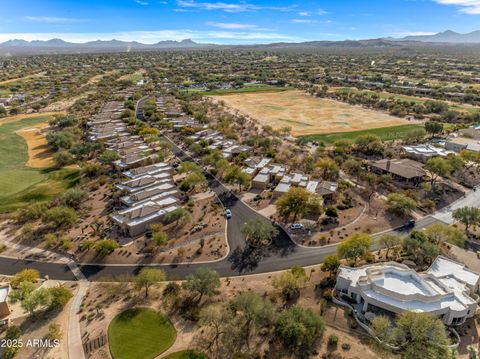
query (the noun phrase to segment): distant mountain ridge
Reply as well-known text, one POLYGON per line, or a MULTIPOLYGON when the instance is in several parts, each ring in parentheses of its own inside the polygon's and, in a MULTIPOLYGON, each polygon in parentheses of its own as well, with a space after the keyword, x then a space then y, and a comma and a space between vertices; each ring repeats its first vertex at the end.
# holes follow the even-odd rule
POLYGON ((135 41, 122 41, 114 39, 110 40, 98 40, 80 43, 67 42, 61 39, 55 38, 56 39, 44 40, 36 40, 28 41, 21 39, 13 39, 0 43, 0 47, 4 48, 7 47, 32 47, 39 48, 37 47, 52 48, 97 48, 112 49, 125 48, 125 50, 165 48, 174 47, 174 48, 206 46, 213 46, 210 44, 198 44, 190 39, 186 39, 179 41, 170 40, 160 41, 154 44, 145 44, 135 41))
POLYGON ((226 48, 263 48, 274 49, 297 48, 414 48, 432 46, 461 44, 480 45, 480 30, 462 34, 449 30, 435 34, 429 35, 407 36, 403 38, 385 38, 358 40, 328 41, 311 41, 295 43, 291 42, 281 42, 264 44, 242 45, 225 45, 198 43, 190 39, 185 39, 180 41, 168 40, 162 41, 152 44, 144 44, 136 41, 106 40, 98 40, 81 43, 66 42, 62 39, 38 40, 28 41, 21 39, 13 39, 0 43, 0 55, 7 56, 11 55, 54 54, 101 52, 118 52, 141 51, 168 49, 203 49, 226 48))
POLYGON ((458 44, 465 43, 480 43, 480 30, 479 30, 464 34, 458 33, 451 30, 445 30, 447 31, 437 33, 432 35, 423 35, 407 36, 397 40, 404 41, 419 41, 423 42, 444 43, 454 43, 458 44))

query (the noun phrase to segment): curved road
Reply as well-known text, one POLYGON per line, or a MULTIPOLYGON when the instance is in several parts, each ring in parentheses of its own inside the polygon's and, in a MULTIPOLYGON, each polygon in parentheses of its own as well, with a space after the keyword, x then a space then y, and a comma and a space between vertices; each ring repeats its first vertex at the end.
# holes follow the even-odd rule
MULTIPOLYGON (((325 257, 336 252, 336 245, 334 244, 322 247, 308 248, 295 245, 283 229, 279 228, 279 234, 268 249, 253 249, 247 246, 240 230, 242 224, 249 220, 256 218, 265 221, 269 221, 231 194, 223 185, 210 174, 205 172, 210 187, 218 196, 224 206, 230 208, 232 212, 232 218, 228 221, 227 232, 227 238, 230 248, 230 252, 226 258, 206 264, 159 264, 146 262, 141 264, 125 265, 78 264, 78 267, 87 279, 94 281, 100 281, 105 278, 126 274, 135 274, 142 268, 146 266, 156 267, 165 270, 171 279, 181 279, 199 267, 206 266, 217 271, 222 277, 271 272, 290 268, 295 265, 307 266, 321 263, 325 257)), ((38 269, 42 275, 48 275, 52 278, 64 280, 75 280, 75 277, 67 265, 56 263, 47 263, 0 257, 0 274, 13 274, 26 267, 38 269)), ((172 151, 182 161, 194 161, 189 155, 165 137, 172 145, 172 151)), ((439 220, 433 216, 428 216, 416 222, 415 229, 421 229, 439 220)), ((144 119, 143 114, 137 110, 137 115, 140 119, 144 119)), ((378 248, 378 244, 374 244, 374 248, 378 248)), ((140 108, 143 101, 139 100, 140 108)))

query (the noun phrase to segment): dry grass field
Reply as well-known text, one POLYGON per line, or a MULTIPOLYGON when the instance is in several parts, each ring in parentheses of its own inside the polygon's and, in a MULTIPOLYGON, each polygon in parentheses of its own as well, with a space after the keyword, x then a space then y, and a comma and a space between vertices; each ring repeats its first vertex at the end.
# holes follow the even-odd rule
POLYGON ((16 132, 20 136, 26 141, 28 149, 28 160, 26 166, 34 168, 45 168, 52 167, 54 163, 52 155, 47 146, 47 142, 45 136, 41 130, 48 126, 48 122, 43 122, 31 127, 24 128, 16 132))
POLYGON ((262 125, 269 125, 276 129, 287 126, 292 127, 292 135, 297 136, 328 133, 357 131, 376 128, 382 128, 410 124, 408 120, 391 116, 387 114, 327 99, 315 98, 299 90, 291 90, 289 91, 228 94, 216 98, 220 101, 224 101, 230 107, 255 119, 262 125))

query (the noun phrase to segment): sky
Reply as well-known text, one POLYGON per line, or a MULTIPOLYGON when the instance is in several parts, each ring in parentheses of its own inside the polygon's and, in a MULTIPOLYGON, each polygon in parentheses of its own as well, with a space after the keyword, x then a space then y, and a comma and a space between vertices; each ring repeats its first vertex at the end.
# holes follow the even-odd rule
POLYGON ((67 41, 78 42, 113 39, 153 43, 164 40, 180 40, 188 38, 201 43, 236 44, 268 43, 281 41, 296 42, 318 40, 335 40, 376 38, 389 36, 396 37, 419 34, 431 34, 449 29, 464 33, 480 29, 480 0, 306 0, 300 1, 276 0, 101 0, 0 0, 0 43, 10 39, 43 40, 61 38, 67 41))

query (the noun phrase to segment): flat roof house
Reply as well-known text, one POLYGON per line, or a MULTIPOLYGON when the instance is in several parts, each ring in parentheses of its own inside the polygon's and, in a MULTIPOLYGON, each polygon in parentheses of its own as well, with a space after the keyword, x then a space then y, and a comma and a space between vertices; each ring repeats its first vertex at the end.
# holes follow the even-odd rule
POLYGON ((271 177, 268 169, 264 168, 253 178, 252 183, 252 188, 258 189, 265 190, 270 182, 271 177))
POLYGON ((143 204, 118 212, 112 216, 113 221, 118 225, 124 234, 134 237, 144 233, 148 230, 150 225, 158 222, 164 217, 166 213, 170 212, 178 208, 175 204, 166 206, 158 202, 149 201, 143 204))
POLYGON ((445 145, 445 149, 457 152, 461 152, 463 150, 467 150, 475 152, 480 152, 480 141, 477 139, 468 138, 464 137, 454 137, 446 140, 445 145))
POLYGON ((422 145, 402 146, 403 151, 410 157, 418 161, 424 162, 428 161, 428 159, 439 156, 444 157, 455 152, 444 149, 446 148, 438 147, 428 144, 420 144, 422 145))
POLYGON ((461 264, 440 256, 433 263, 426 273, 418 273, 405 265, 394 262, 371 264, 355 268, 341 265, 337 273, 336 292, 340 298, 347 296, 356 303, 355 307, 358 314, 367 318, 375 316, 375 313, 382 312, 397 314, 407 310, 422 313, 429 313, 440 317, 446 325, 460 325, 475 314, 477 309, 477 304, 476 300, 480 275, 467 269, 461 264))
POLYGON ((378 174, 391 174, 393 179, 404 183, 413 185, 417 185, 423 181, 423 179, 426 175, 426 173, 423 169, 423 165, 419 162, 408 159, 381 159, 383 160, 374 161, 370 162, 370 169, 374 172, 378 174))

